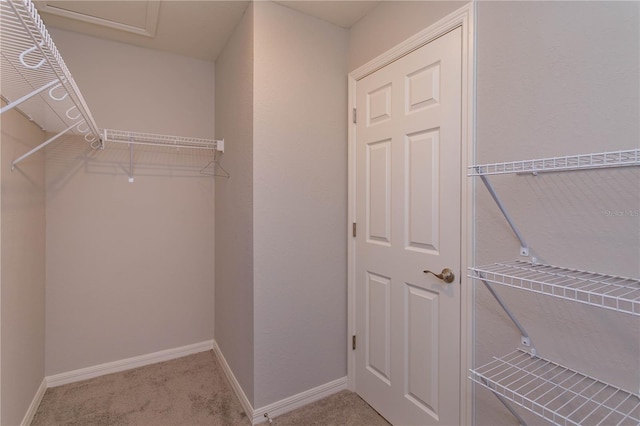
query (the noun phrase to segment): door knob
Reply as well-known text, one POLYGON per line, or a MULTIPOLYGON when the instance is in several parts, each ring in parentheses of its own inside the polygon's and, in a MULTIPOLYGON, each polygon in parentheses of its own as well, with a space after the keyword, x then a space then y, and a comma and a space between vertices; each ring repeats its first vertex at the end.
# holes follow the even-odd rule
POLYGON ((428 270, 424 270, 423 272, 425 273, 429 273, 442 280, 446 283, 451 283, 455 280, 455 276, 452 270, 448 268, 444 268, 440 274, 437 274, 433 272, 428 270))

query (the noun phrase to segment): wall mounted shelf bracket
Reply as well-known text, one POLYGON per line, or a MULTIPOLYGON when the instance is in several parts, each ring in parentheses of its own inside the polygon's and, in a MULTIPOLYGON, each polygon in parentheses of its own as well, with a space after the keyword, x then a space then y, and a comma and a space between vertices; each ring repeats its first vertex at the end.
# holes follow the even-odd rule
POLYGON ((480 174, 479 176, 490 194, 508 223, 514 233, 518 239, 521 245, 520 250, 520 256, 529 256, 529 248, 521 233, 519 231, 494 189, 486 175, 480 174))
MULTIPOLYGON (((513 416, 518 420, 519 426, 528 426, 526 422, 520 415, 503 396, 496 392, 492 391, 492 392, 496 397, 513 416)), ((489 385, 486 379, 483 378, 482 381, 485 387, 489 388, 489 385)))
POLYGON ((535 356, 535 348, 532 347, 530 338, 526 330, 511 311, 503 300, 500 296, 486 279, 484 275, 480 272, 476 272, 477 276, 470 276, 470 278, 474 278, 479 279, 484 284, 491 294, 495 299, 521 333, 521 344, 526 347, 531 347, 530 352, 535 356))
MULTIPOLYGON (((519 254, 522 256, 529 256, 530 251, 528 245, 498 196, 490 181, 485 175, 480 173, 479 167, 477 170, 479 176, 512 230, 520 242, 520 250, 519 254)), ((480 279, 508 316, 521 333, 521 344, 527 347, 531 347, 531 342, 528 334, 524 328, 499 295, 479 272, 477 276, 469 276, 472 278, 480 278, 480 279)), ((531 350, 533 354, 535 354, 535 350, 533 347, 531 350)))

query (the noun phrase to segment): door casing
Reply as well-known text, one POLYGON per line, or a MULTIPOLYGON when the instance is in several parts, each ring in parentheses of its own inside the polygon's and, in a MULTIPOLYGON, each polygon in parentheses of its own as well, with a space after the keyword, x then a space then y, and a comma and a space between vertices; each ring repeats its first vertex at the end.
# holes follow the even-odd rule
MULTIPOLYGON (((471 2, 350 73, 348 77, 348 120, 349 124, 348 145, 348 209, 349 231, 356 220, 356 126, 353 122, 352 112, 356 105, 356 91, 357 81, 457 27, 462 27, 462 88, 461 169, 463 174, 461 188, 461 279, 461 327, 460 346, 461 350, 460 401, 460 419, 463 424, 473 424, 473 387, 468 379, 466 373, 472 365, 473 355, 473 292, 470 281, 464 272, 473 264, 474 248, 473 227, 475 190, 472 179, 467 178, 466 174, 469 165, 475 163, 475 78, 476 74, 475 57, 475 2, 471 2)), ((350 232, 348 238, 348 375, 348 388, 353 391, 356 387, 355 378, 355 353, 352 349, 351 339, 356 333, 355 282, 355 240, 350 232)))

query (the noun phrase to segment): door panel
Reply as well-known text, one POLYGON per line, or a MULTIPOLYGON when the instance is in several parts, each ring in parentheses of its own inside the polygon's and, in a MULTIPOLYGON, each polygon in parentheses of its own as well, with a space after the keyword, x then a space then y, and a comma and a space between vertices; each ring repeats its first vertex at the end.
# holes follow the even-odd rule
POLYGON ((388 246, 391 242, 391 140, 385 140, 367 144, 367 218, 367 231, 369 242, 384 244, 388 246))
POLYGON ((439 99, 439 94, 440 82, 439 78, 440 72, 440 64, 439 62, 413 72, 407 75, 405 86, 407 88, 406 105, 406 113, 416 112, 421 109, 438 103, 439 99))
POLYGON ((439 382, 438 371, 438 354, 437 350, 438 344, 439 294, 406 283, 405 290, 405 335, 407 339, 405 343, 406 351, 405 374, 407 398, 420 408, 431 415, 436 416, 438 412, 438 386, 439 382))
POLYGON ((459 425, 460 377, 460 293, 459 278, 449 285, 424 271, 428 269, 436 273, 447 267, 460 276, 461 110, 461 32, 458 28, 358 81, 356 87, 356 107, 365 112, 356 125, 356 222, 365 224, 366 230, 356 237, 355 253, 356 297, 356 327, 359 343, 356 353, 356 391, 392 423, 402 425, 459 425))
POLYGON ((388 84, 381 87, 372 89, 367 95, 367 114, 366 114, 368 126, 372 126, 391 119, 391 85, 388 84))
POLYGON ((420 132, 406 137, 404 174, 405 172, 405 199, 407 203, 405 211, 405 247, 410 250, 437 253, 440 227, 439 212, 439 129, 431 129, 425 132, 420 132))
POLYGON ((390 332, 389 328, 390 322, 390 279, 369 272, 367 282, 367 316, 368 318, 366 355, 367 369, 389 385, 390 382, 390 332))

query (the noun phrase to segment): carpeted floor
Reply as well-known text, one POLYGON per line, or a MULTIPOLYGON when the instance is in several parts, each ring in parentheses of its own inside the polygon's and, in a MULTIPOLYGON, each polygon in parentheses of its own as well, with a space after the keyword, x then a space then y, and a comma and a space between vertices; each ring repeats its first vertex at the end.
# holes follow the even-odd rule
POLYGON ((345 390, 328 397, 275 418, 273 421, 273 426, 340 426, 344 425, 361 426, 389 426, 391 425, 356 394, 347 390, 345 390))
MULTIPOLYGON (((234 394, 212 351, 207 351, 182 358, 53 388, 47 390, 32 422, 32 426, 47 425, 106 425, 174 426, 217 425, 250 425, 251 423, 234 394)), ((329 397, 273 419, 273 425, 307 425, 311 426, 332 425, 348 425, 389 426, 387 422, 353 392, 343 391, 329 397)))

